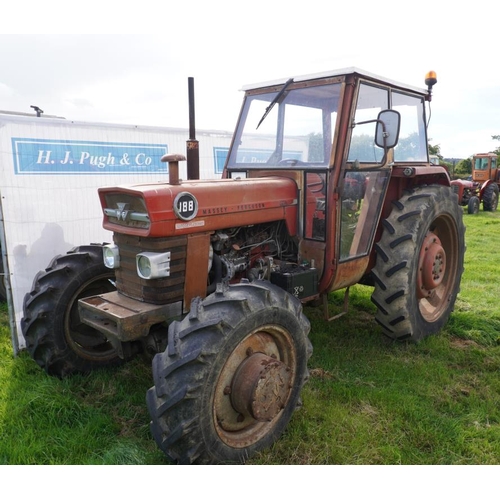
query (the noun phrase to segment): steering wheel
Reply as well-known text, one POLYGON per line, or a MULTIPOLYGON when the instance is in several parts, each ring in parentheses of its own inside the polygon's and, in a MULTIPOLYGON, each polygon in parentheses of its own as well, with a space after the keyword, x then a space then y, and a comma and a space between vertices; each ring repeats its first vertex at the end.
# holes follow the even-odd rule
POLYGON ((306 163, 300 160, 291 158, 285 158, 281 160, 280 160, 277 165, 283 165, 292 166, 301 165, 305 165, 306 163))
POLYGON ((326 193, 326 189, 325 177, 319 174, 316 174, 318 180, 313 182, 308 183, 307 185, 308 191, 309 189, 312 194, 320 193, 324 195, 326 193))

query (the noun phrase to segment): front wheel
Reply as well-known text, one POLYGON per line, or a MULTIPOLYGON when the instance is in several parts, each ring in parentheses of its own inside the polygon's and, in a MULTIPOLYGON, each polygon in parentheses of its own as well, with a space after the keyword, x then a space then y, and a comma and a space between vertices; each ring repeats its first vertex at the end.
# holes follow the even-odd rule
POLYGON ((21 323, 22 331, 27 343, 27 350, 35 361, 48 373, 62 378, 73 373, 86 373, 96 368, 116 364, 120 362, 117 352, 103 334, 81 322, 78 311, 78 299, 94 295, 114 291, 114 272, 104 266, 101 245, 89 245, 75 248, 65 255, 55 257, 45 271, 40 271, 35 277, 32 291, 25 296, 21 323))
POLYGON ((473 196, 469 199, 468 204, 468 214, 477 214, 479 211, 480 201, 478 197, 477 196, 473 196))
POLYGON ((173 322, 169 329, 168 347, 165 352, 157 355, 153 361, 154 386, 147 393, 148 408, 151 416, 151 431, 158 445, 169 458, 179 463, 242 463, 257 452, 271 445, 284 430, 299 402, 300 391, 308 376, 307 361, 313 350, 307 337, 310 326, 299 301, 283 290, 263 281, 230 286, 209 296, 204 300, 196 299, 192 302, 190 313, 180 322, 173 322))
POLYGON ((376 319, 383 329, 385 334, 394 339, 418 341, 427 336, 438 332, 446 323, 452 311, 459 290, 463 267, 465 248, 464 236, 465 230, 462 219, 463 210, 459 207, 457 196, 449 187, 435 185, 420 187, 406 194, 397 202, 388 218, 383 221, 384 229, 380 240, 376 245, 377 260, 372 274, 375 286, 371 301, 378 307, 376 319))

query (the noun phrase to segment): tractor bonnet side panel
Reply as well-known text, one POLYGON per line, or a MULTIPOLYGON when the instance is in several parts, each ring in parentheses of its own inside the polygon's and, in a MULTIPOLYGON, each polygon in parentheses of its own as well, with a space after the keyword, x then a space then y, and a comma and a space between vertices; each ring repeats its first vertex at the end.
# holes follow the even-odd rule
POLYGON ((297 230, 297 185, 292 179, 268 177, 264 179, 225 179, 217 181, 190 181, 177 185, 164 184, 158 185, 141 185, 130 188, 105 188, 99 190, 104 216, 103 225, 105 229, 120 233, 145 237, 170 237, 280 220, 285 220, 290 235, 295 235, 297 230))

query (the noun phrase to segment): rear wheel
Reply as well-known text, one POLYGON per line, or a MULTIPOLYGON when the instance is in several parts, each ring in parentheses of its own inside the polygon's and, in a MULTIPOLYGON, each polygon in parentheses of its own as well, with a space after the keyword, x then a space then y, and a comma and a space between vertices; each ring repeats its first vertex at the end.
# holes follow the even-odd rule
POLYGON ((498 185, 492 181, 485 189, 483 195, 483 211, 496 211, 498 206, 499 190, 498 185))
POLYGON ((167 350, 153 359, 154 386, 147 393, 147 403, 152 420, 150 429, 158 445, 169 458, 180 463, 242 463, 257 452, 271 445, 284 430, 299 402, 300 391, 308 376, 307 361, 313 350, 307 337, 310 327, 299 301, 283 290, 263 281, 230 286, 226 290, 212 294, 203 301, 196 299, 191 305, 191 311, 183 321, 171 323, 167 350))
POLYGON ((429 335, 437 333, 446 323, 452 311, 459 289, 462 274, 465 248, 464 237, 465 230, 462 219, 462 210, 458 203, 457 196, 446 186, 427 186, 418 188, 402 197, 395 205, 389 217, 383 221, 384 230, 380 240, 376 245, 377 259, 373 274, 375 288, 371 299, 378 308, 376 319, 389 337, 399 340, 407 339, 417 341, 429 335))
POLYGON ((65 255, 54 258, 47 269, 38 273, 35 278, 32 291, 24 297, 22 325, 22 331, 27 343, 27 349, 35 361, 51 375, 63 377, 76 372, 86 373, 96 368, 119 363, 120 359, 115 349, 102 333, 82 323, 78 311, 78 299, 115 290, 114 281, 114 273, 103 265, 102 246, 98 245, 76 247, 65 255))

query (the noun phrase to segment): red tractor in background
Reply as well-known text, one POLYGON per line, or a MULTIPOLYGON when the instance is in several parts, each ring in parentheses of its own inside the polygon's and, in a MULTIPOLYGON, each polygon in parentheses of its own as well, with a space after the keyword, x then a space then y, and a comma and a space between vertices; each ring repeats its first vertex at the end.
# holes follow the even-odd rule
POLYGON ((478 213, 480 205, 482 202, 484 211, 496 211, 498 206, 500 179, 500 173, 497 164, 497 155, 494 153, 474 154, 472 161, 472 173, 469 179, 465 180, 461 179, 451 181, 452 187, 457 194, 459 199, 460 206, 467 206, 467 210, 469 214, 474 214, 478 213))
POLYGON ((309 321, 302 311, 302 304, 322 304, 325 320, 335 320, 328 309, 327 293, 344 288, 346 313, 349 287, 358 283, 372 287, 377 323, 384 334, 397 341, 418 341, 441 330, 451 314, 460 287, 465 251, 463 215, 445 169, 429 163, 425 107, 437 78, 432 71, 426 78, 427 90, 404 85, 353 68, 247 86, 221 180, 179 179, 178 168, 183 155, 166 155, 162 160, 169 163, 169 177, 166 182, 101 188, 99 192, 104 228, 113 233, 113 244, 80 246, 54 260, 35 276, 32 291, 25 296, 22 329, 30 356, 50 374, 61 377, 123 362, 142 352, 152 356, 153 384, 146 397, 151 420, 151 432, 164 454, 177 463, 241 463, 279 438, 300 403, 300 392, 308 377, 308 360, 312 353, 309 321))

